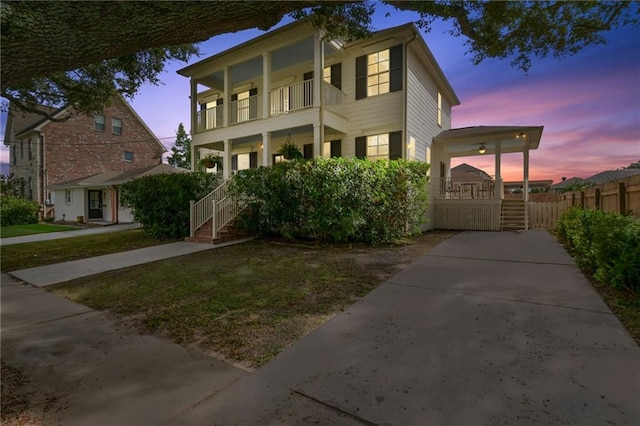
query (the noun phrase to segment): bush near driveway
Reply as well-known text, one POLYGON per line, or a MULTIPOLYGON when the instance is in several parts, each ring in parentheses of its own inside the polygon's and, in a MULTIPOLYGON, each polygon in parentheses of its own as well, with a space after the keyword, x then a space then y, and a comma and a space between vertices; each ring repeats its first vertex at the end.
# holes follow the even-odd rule
POLYGON ((615 213, 607 213, 600 210, 586 210, 579 208, 571 208, 564 212, 559 221, 556 230, 557 235, 561 241, 565 243, 574 255, 579 266, 598 280, 616 288, 628 290, 635 293, 640 292, 640 220, 631 216, 625 216, 615 213))
POLYGON ((172 239, 183 238, 189 235, 189 200, 199 200, 218 186, 219 180, 215 174, 196 172, 194 173, 168 173, 142 177, 121 185, 121 200, 123 205, 131 208, 136 222, 140 223, 145 231, 157 239, 172 239))
POLYGON ((241 225, 258 235, 281 235, 288 238, 309 238, 332 242, 357 241, 371 243, 397 240, 415 232, 423 222, 427 203, 426 189, 428 164, 402 160, 373 162, 359 159, 335 158, 276 163, 273 167, 242 170, 234 179, 231 190, 237 195, 247 197, 249 208, 245 210, 241 225))
POLYGON ((2 197, 0 216, 1 226, 6 226, 38 223, 38 215, 40 207, 36 202, 22 198, 12 197, 2 197))

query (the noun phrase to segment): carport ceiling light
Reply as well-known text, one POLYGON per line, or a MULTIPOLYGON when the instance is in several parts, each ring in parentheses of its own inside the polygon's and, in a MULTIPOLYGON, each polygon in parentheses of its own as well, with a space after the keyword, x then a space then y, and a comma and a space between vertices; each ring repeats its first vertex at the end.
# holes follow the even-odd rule
POLYGON ((478 149, 478 153, 480 154, 484 154, 486 151, 485 145, 481 144, 478 149))

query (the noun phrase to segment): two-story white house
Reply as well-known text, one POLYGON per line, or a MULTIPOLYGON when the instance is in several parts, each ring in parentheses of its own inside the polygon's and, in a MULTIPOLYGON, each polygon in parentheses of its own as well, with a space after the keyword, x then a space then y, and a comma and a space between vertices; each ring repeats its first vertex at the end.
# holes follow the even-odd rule
MULTIPOLYGON (((223 174, 228 178, 235 170, 269 165, 282 160, 277 150, 288 140, 292 140, 307 158, 342 156, 372 159, 413 159, 431 163, 431 187, 427 227, 457 227, 452 223, 437 223, 437 200, 452 202, 453 187, 450 178, 450 161, 453 156, 495 154, 498 171, 500 153, 526 149, 536 149, 542 127, 485 127, 451 130, 451 111, 460 101, 416 27, 411 23, 376 32, 371 37, 346 44, 329 38, 305 21, 297 21, 179 70, 179 74, 191 79, 191 96, 192 165, 196 163, 196 149, 205 148, 223 151, 223 174)), ((497 198, 487 210, 500 209, 500 177, 498 172, 497 184, 491 195, 497 198)), ((499 229, 500 224, 493 219, 490 229, 499 229)))

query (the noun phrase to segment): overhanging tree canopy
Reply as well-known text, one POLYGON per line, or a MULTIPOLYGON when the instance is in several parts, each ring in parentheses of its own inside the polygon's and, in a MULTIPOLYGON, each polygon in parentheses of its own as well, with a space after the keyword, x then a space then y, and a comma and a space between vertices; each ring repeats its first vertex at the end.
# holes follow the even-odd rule
MULTIPOLYGON (((294 1, 139 2, 135 1, 71 2, 8 1, 0 2, 1 26, 1 95, 23 109, 30 110, 37 104, 58 105, 73 104, 79 112, 90 114, 103 108, 115 94, 131 95, 144 83, 159 84, 158 76, 168 60, 185 60, 198 51, 192 44, 220 34, 251 28, 268 29, 290 13, 299 18, 307 16, 316 25, 344 38, 365 36, 370 27, 370 17, 376 4, 356 1, 330 2, 304 0, 294 1)), ((604 33, 624 25, 639 25, 640 2, 515 1, 511 2, 419 1, 389 1, 384 2, 399 9, 417 11, 417 24, 426 29, 438 18, 453 22, 453 36, 465 36, 475 64, 487 58, 512 58, 512 65, 528 70, 534 57, 573 55, 587 45, 605 42, 604 33)))

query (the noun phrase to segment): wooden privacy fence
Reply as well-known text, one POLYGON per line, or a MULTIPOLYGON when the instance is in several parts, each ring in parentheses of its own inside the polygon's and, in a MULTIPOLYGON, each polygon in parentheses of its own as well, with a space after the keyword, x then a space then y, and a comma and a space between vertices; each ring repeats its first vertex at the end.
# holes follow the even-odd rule
POLYGON ((561 199, 566 202, 568 207, 577 206, 587 209, 600 209, 606 212, 613 212, 623 214, 631 213, 636 216, 640 216, 640 175, 634 176, 586 188, 580 191, 571 192, 567 192, 562 195, 561 199))
POLYGON ((533 200, 528 203, 529 223, 529 229, 542 229, 549 230, 554 229, 561 214, 569 207, 581 207, 587 209, 599 209, 604 211, 625 214, 630 213, 640 218, 640 174, 631 177, 609 182, 584 189, 580 191, 568 192, 560 195, 558 201, 541 201, 533 200))

